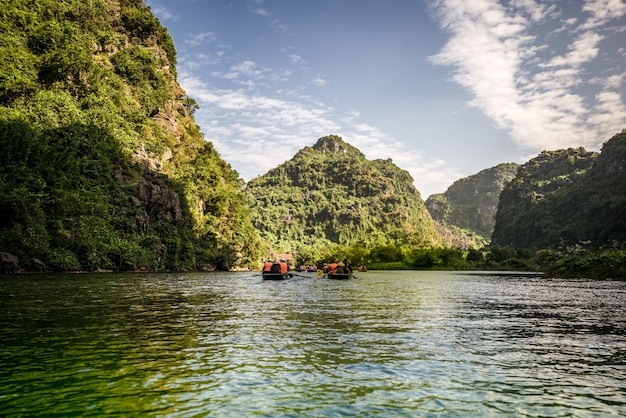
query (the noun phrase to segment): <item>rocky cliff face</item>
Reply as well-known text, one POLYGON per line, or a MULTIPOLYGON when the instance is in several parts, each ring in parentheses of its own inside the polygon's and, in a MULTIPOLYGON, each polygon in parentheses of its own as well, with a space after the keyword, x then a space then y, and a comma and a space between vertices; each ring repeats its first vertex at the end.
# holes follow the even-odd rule
POLYGON ((333 154, 340 154, 340 153, 353 155, 358 158, 365 158, 364 154, 359 150, 351 145, 344 142, 340 136, 334 135, 330 135, 318 139, 318 140, 311 148, 315 150, 320 151, 324 153, 327 152, 333 154))
POLYGON ((506 184, 514 177, 519 166, 514 163, 507 163, 483 170, 476 174, 459 180, 452 184, 445 193, 430 196, 426 202, 426 206, 433 219, 439 223, 442 235, 449 237, 450 244, 455 247, 479 247, 485 244, 489 240, 495 224, 495 216, 501 192, 506 184))

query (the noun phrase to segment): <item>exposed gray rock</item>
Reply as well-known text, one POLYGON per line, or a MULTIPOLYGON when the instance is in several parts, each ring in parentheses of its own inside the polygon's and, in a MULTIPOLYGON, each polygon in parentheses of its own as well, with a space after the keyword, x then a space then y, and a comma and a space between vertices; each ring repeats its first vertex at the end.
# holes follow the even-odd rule
POLYGON ((4 274, 9 273, 14 273, 20 270, 19 260, 17 256, 4 252, 0 252, 0 273, 4 274))
POLYGON ((178 221, 182 218, 182 212, 179 195, 170 188, 166 179, 154 173, 148 171, 144 173, 144 179, 139 185, 138 195, 145 207, 148 214, 152 220, 157 221, 173 222, 178 221))
POLYGON ((28 270, 34 272, 43 272, 47 270, 47 267, 45 263, 40 260, 36 258, 30 258, 28 266, 28 270))

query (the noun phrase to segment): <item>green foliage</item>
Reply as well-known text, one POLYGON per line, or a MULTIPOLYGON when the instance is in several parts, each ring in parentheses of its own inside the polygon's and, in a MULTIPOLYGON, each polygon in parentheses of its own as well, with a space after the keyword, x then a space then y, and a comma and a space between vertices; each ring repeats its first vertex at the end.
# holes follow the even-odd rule
POLYGON ((337 135, 320 138, 314 147, 306 147, 299 151, 293 159, 249 182, 246 193, 251 210, 253 223, 267 242, 281 251, 299 253, 301 248, 310 254, 333 243, 348 247, 358 245, 371 247, 393 245, 409 242, 415 246, 430 246, 438 240, 432 221, 425 208, 418 191, 414 188, 410 175, 396 166, 389 160, 367 161, 360 151, 344 142, 337 135))
POLYGON ((156 60, 149 50, 139 47, 131 47, 118 52, 111 57, 111 61, 114 66, 116 73, 126 79, 132 87, 144 112, 149 113, 163 106, 166 101, 171 98, 171 93, 167 87, 167 82, 165 78, 156 68, 157 64, 156 60))
POLYGON ((81 265, 76 255, 69 250, 62 248, 56 248, 52 250, 47 258, 47 262, 48 268, 54 271, 76 271, 81 269, 81 265))
POLYGON ((141 0, 43 0, 39 1, 19 0, 9 2, 2 0, 0 10, 0 166, 0 250, 17 255, 23 263, 35 256, 54 270, 192 270, 202 263, 224 268, 251 265, 259 258, 259 238, 250 221, 239 177, 203 139, 190 114, 198 105, 187 97, 188 111, 180 101, 181 89, 175 82, 176 53, 170 36, 141 0), (178 119, 179 131, 174 132, 149 115, 168 111, 167 119, 178 119))
POLYGON ((579 254, 570 254, 547 266, 546 271, 547 274, 560 277, 577 278, 618 279, 626 279, 626 250, 609 250, 599 251, 595 250, 579 254))
POLYGON ((180 99, 187 110, 192 117, 198 109, 199 111, 199 106, 195 99, 192 98, 188 96, 184 96, 180 98, 180 99))
POLYGON ((623 163, 626 158, 626 132, 622 132, 609 140, 604 146, 601 155, 586 151, 582 148, 544 152, 520 167, 517 177, 502 191, 492 242, 499 245, 533 249, 556 248, 588 241, 597 249, 613 242, 626 243, 626 173, 623 163))
POLYGON ((38 74, 37 70, 38 62, 37 56, 29 52, 19 43, 23 43, 23 39, 13 34, 4 33, 0 40, 0 54, 3 58, 0 61, 0 103, 12 101, 18 98, 30 95, 37 89, 38 81, 38 74), (12 66, 7 64, 12 62, 12 66))
MULTIPOLYGON (((495 220, 495 216, 501 191, 508 182, 515 177, 518 167, 516 163, 507 163, 483 170, 476 174, 459 180, 452 184, 445 193, 430 196, 426 202, 426 206, 434 220, 438 221, 454 231, 453 235, 460 235, 467 238, 473 233, 485 239, 489 239, 493 231, 495 220)), ((470 242, 476 242, 476 240, 470 238, 470 242)), ((455 241, 453 237, 451 241, 455 241)))
POLYGON ((172 39, 166 28, 162 27, 158 20, 152 13, 149 8, 143 6, 142 2, 129 2, 128 6, 122 7, 121 21, 130 37, 137 37, 144 43, 150 40, 150 38, 156 38, 158 45, 166 52, 169 63, 175 68, 177 63, 176 52, 172 39))
POLYGON ((433 248, 429 249, 418 249, 413 251, 410 255, 409 263, 412 267, 420 269, 461 269, 466 268, 466 263, 464 259, 464 253, 462 250, 453 248, 433 248))

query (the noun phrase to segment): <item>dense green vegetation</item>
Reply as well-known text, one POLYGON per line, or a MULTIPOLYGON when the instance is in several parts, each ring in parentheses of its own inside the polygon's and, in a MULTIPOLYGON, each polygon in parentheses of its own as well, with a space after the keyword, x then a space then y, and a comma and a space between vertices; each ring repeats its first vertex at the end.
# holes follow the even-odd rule
POLYGON ((245 191, 252 211, 252 221, 270 247, 280 252, 291 252, 301 255, 304 263, 322 259, 328 248, 337 245, 358 248, 381 248, 388 246, 408 245, 416 248, 431 247, 438 244, 438 237, 431 218, 408 172, 399 168, 390 160, 367 160, 361 152, 337 136, 328 136, 319 139, 314 146, 301 149, 293 158, 264 175, 250 181, 245 191))
POLYGON ((626 201, 626 131, 622 131, 605 143, 600 154, 589 152, 581 148, 545 152, 521 166, 516 177, 506 186, 501 194, 492 241, 494 245, 537 251, 537 258, 544 261, 539 263, 550 273, 565 276, 608 277, 625 277, 626 263, 626 201))
POLYGON ((612 137, 604 146, 600 155, 586 151, 582 148, 545 152, 520 167, 518 174, 502 192, 493 237, 494 244, 533 249, 551 248, 556 249, 583 243, 588 247, 599 248, 613 248, 626 245, 626 177, 624 165, 626 158, 626 131, 612 137))
POLYGON ((314 146, 301 149, 292 159, 245 185, 238 175, 204 139, 192 116, 199 106, 176 83, 176 52, 170 35, 141 0, 0 0, 0 253, 18 256, 22 268, 61 270, 184 270, 258 267, 259 259, 278 253, 295 253, 298 263, 311 264, 343 258, 373 268, 542 270, 559 276, 626 277, 626 130, 610 139, 599 154, 581 149, 546 151, 522 166, 503 164, 456 182, 443 194, 430 197, 427 209, 409 174, 389 160, 367 160, 362 153, 336 136, 322 137, 314 146))
POLYGON ((539 249, 559 245, 561 240, 572 243, 572 237, 568 235, 572 228, 568 215, 575 211, 579 203, 574 201, 568 202, 564 201, 573 186, 581 182, 597 157, 596 153, 579 148, 553 151, 545 151, 519 168, 518 174, 505 188, 501 195, 492 239, 494 244, 519 248, 539 249))
POLYGON ((500 194, 504 187, 516 174, 519 165, 512 163, 507 163, 483 170, 476 174, 457 180, 442 194, 431 195, 426 201, 426 205, 433 219, 441 224, 440 231, 452 246, 464 248, 479 248, 488 244, 494 227, 497 208, 500 194))
MULTIPOLYGON (((457 245, 417 247, 405 244, 369 247, 354 251, 350 248, 337 248, 328 258, 345 254, 354 261, 367 264, 371 268, 394 268, 521 270, 544 271, 548 274, 566 277, 626 278, 626 176, 624 171, 626 158, 626 130, 607 141, 600 154, 580 149, 545 151, 519 168, 505 165, 490 169, 456 182, 450 195, 435 195, 428 203, 434 218, 446 222, 449 227, 459 228, 457 232, 443 229, 443 233, 455 234, 457 245), (483 247, 459 244, 459 236, 480 233, 485 220, 470 215, 483 212, 482 206, 499 202, 491 244, 483 247), (494 199, 494 188, 503 190, 499 201, 494 199)), ((444 243, 451 240, 443 236, 444 243)))
POLYGON ((259 257, 258 235, 250 223, 240 178, 203 138, 191 115, 198 105, 176 84, 176 53, 171 37, 141 0, 1 0, 0 5, 0 197, 0 251, 18 256, 23 267, 28 268, 28 260, 38 259, 54 270, 111 270, 158 269, 176 270, 254 265, 259 257))

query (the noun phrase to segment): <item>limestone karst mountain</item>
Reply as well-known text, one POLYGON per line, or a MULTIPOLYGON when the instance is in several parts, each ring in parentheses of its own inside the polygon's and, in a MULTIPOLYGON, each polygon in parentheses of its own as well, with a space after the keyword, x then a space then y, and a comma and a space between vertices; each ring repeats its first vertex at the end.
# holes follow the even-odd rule
POLYGON ((252 213, 252 222, 267 242, 284 251, 294 251, 305 246, 322 246, 331 244, 376 246, 397 243, 411 243, 416 246, 432 246, 438 244, 439 240, 433 222, 409 173, 399 168, 390 160, 367 160, 359 150, 343 141, 339 136, 331 135, 319 139, 315 145, 301 149, 293 158, 248 183, 246 193, 252 213))
POLYGON ((517 175, 505 188, 501 195, 492 239, 494 244, 528 249, 555 248, 578 245, 608 248, 626 246, 626 130, 606 141, 599 155, 581 148, 543 152, 520 167, 517 175))
POLYGON ((434 220, 438 223, 438 228, 444 240, 454 247, 469 248, 475 247, 479 248, 488 243, 493 231, 500 194, 504 187, 516 174, 519 165, 513 163, 504 163, 481 171, 476 174, 457 180, 444 193, 432 195, 426 200, 426 206, 434 220))
POLYGON ((4 3, 0 15, 0 244, 0 251, 17 256, 23 269, 30 264, 56 270, 212 269, 256 264, 258 236, 250 222, 239 176, 217 153, 210 142, 205 142, 192 114, 198 107, 176 82, 176 52, 171 37, 142 0, 45 0, 37 1, 17 0, 4 3))

